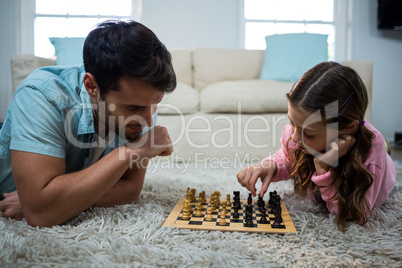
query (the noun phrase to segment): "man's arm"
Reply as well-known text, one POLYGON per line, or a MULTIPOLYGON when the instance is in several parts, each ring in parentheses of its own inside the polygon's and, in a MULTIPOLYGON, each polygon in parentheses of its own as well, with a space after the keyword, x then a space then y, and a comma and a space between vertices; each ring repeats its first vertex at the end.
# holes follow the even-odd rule
POLYGON ((149 161, 145 159, 139 163, 135 163, 129 168, 126 171, 118 182, 103 196, 99 200, 93 204, 93 206, 106 207, 123 204, 131 203, 138 200, 143 186, 144 181, 148 163, 149 161))
POLYGON ((131 202, 137 199, 141 191, 146 170, 145 168, 129 169, 132 155, 136 155, 136 160, 145 163, 149 159, 158 155, 169 155, 173 152, 171 141, 166 128, 157 126, 143 136, 147 142, 138 148, 121 147, 114 150, 105 156, 96 163, 81 171, 65 175, 65 160, 55 157, 19 151, 12 151, 12 165, 13 173, 24 216, 29 224, 35 226, 50 226, 63 223, 93 205, 114 205, 114 202, 127 202, 131 202), (129 195, 123 195, 120 191, 125 187, 123 192, 129 195))
POLYGON ((13 174, 20 200, 24 216, 29 224, 35 226, 50 226, 62 223, 70 219, 94 204, 98 200, 115 184, 129 167, 129 158, 124 158, 127 160, 119 160, 119 149, 115 149, 93 165, 79 172, 69 174, 65 174, 65 160, 59 158, 43 155, 18 151, 12 151, 12 164, 13 174))

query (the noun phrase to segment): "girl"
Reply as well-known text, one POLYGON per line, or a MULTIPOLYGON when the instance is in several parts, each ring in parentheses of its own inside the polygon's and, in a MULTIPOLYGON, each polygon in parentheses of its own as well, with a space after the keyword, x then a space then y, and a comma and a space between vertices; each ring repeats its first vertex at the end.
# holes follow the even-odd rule
POLYGON ((265 159, 257 165, 246 167, 237 176, 239 183, 256 195, 255 184, 260 177, 262 184, 260 193, 262 197, 267 190, 270 182, 294 178, 294 191, 299 194, 308 196, 316 203, 325 202, 329 211, 335 215, 335 222, 340 230, 345 231, 347 222, 352 221, 365 224, 373 207, 379 207, 388 197, 395 183, 395 168, 391 158, 386 152, 383 136, 369 123, 364 121, 364 114, 369 102, 365 86, 357 73, 352 69, 334 62, 324 62, 315 66, 304 74, 287 95, 288 101, 288 115, 290 122, 284 129, 281 141, 283 146, 277 153, 265 159))

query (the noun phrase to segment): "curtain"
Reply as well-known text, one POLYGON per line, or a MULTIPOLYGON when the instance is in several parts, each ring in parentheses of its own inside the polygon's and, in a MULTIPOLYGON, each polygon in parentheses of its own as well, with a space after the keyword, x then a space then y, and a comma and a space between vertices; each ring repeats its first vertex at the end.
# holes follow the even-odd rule
POLYGON ((19 23, 18 21, 19 1, 11 0, 1 0, 0 3, 0 122, 3 122, 6 116, 6 112, 9 104, 12 98, 13 91, 12 88, 12 81, 11 74, 10 65, 11 55, 19 53, 18 49, 17 38, 18 34, 17 30, 19 23))

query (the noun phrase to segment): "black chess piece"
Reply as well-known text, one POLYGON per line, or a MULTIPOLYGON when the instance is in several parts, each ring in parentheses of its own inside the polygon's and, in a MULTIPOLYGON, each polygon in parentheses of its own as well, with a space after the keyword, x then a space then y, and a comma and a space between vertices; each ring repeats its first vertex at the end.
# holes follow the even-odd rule
POLYGON ((262 197, 261 197, 259 194, 257 203, 258 207, 261 207, 265 206, 265 203, 262 197))
POLYGON ((266 215, 262 214, 260 219, 260 223, 263 224, 267 224, 268 222, 267 217, 266 219, 266 215))
POLYGON ((252 215, 253 210, 253 206, 250 204, 246 205, 246 209, 245 207, 246 212, 250 212, 252 215))
POLYGON ((266 210, 265 206, 264 206, 260 208, 260 212, 263 214, 267 213, 266 212, 266 210))
POLYGON ((273 228, 280 228, 281 225, 280 224, 278 221, 273 221, 275 222, 271 225, 272 227, 273 228))
POLYGON ((252 195, 250 192, 247 200, 247 204, 250 205, 252 204, 252 195))
POLYGON ((239 217, 238 209, 234 209, 233 218, 235 219, 239 219, 240 215, 239 217))
POLYGON ((254 225, 252 218, 253 217, 248 217, 246 221, 246 227, 253 227, 254 225))
POLYGON ((281 216, 281 212, 280 211, 276 211, 274 215, 275 217, 275 221, 277 221, 281 223, 283 222, 283 220, 281 216))

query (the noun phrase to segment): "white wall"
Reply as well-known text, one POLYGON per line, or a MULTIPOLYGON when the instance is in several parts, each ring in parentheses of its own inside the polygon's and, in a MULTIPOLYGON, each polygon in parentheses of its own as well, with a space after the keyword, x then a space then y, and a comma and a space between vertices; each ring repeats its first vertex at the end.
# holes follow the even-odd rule
POLYGON ((402 31, 381 30, 377 29, 377 16, 376 12, 377 0, 354 0, 352 8, 352 52, 351 54, 353 59, 361 59, 373 61, 373 106, 372 110, 373 114, 373 124, 381 131, 385 138, 393 140, 395 131, 402 132, 402 31))
POLYGON ((142 15, 141 22, 155 32, 163 43, 169 48, 184 48, 207 47, 232 48, 238 48, 241 43, 239 35, 239 14, 240 0, 143 0, 142 5, 142 15))

